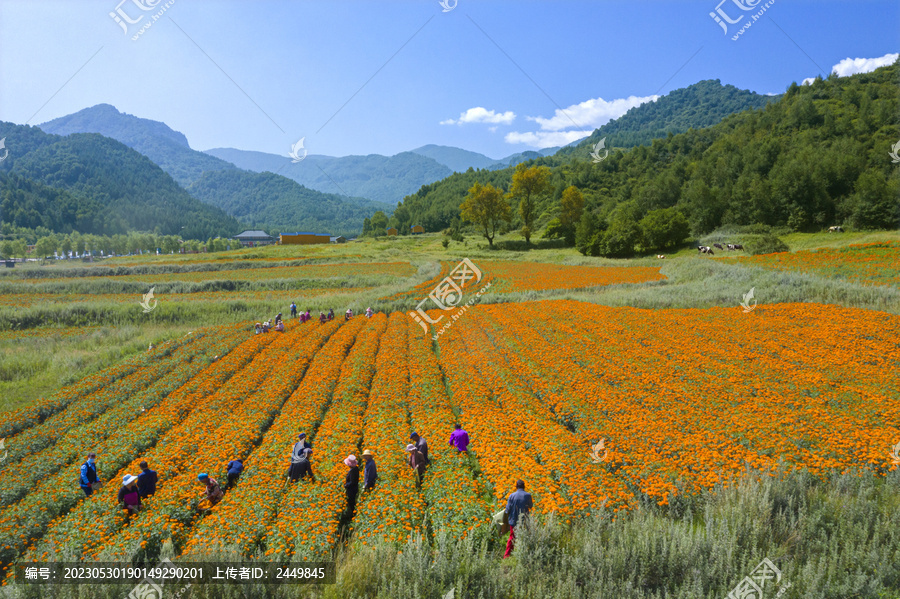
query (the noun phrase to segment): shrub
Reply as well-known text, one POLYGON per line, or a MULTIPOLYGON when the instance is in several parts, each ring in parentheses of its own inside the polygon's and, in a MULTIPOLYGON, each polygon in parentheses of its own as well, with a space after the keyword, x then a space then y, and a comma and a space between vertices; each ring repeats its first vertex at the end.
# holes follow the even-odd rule
POLYGON ((745 251, 753 255, 777 253, 790 251, 788 245, 775 235, 769 234, 755 236, 744 243, 745 251))
POLYGON ((668 208, 649 211, 639 223, 643 239, 642 244, 644 250, 651 251, 663 250, 676 247, 683 243, 690 233, 690 226, 685 216, 674 208, 668 208))

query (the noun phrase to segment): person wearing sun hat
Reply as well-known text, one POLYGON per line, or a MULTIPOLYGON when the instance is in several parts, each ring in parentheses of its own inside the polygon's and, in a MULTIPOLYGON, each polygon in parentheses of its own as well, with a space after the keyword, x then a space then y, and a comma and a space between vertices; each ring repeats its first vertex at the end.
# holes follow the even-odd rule
POLYGON ((136 513, 140 511, 142 506, 141 495, 137 485, 138 477, 127 474, 123 477, 123 484, 118 493, 118 501, 120 508, 131 513, 136 513))
POLYGON ((216 505, 223 497, 223 492, 216 480, 211 477, 206 473, 200 473, 198 476, 198 480, 206 485, 205 491, 201 493, 209 502, 210 506, 216 505))
POLYGON ((365 462, 364 471, 364 479, 363 483, 365 492, 374 489, 378 477, 377 472, 377 468, 374 460, 374 456, 370 449, 365 449, 362 455, 365 462))
POLYGON ((348 471, 346 475, 344 486, 346 494, 347 506, 347 516, 352 517, 355 509, 359 487, 359 471, 357 457, 351 454, 342 461, 348 467, 348 471))
POLYGON ((415 476, 416 487, 419 488, 421 485, 422 478, 425 472, 425 458, 414 442, 406 446, 406 450, 409 454, 408 461, 409 465, 413 471, 415 476))
POLYGON ((411 432, 410 438, 415 445, 418 450, 424 457, 424 462, 426 466, 430 463, 428 447, 426 440, 418 435, 416 432, 411 432))

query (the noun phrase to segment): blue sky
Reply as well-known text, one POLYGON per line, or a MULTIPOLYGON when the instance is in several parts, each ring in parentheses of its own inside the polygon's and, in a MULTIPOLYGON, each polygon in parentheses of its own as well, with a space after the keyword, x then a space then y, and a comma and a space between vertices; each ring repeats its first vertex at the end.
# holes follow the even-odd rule
POLYGON ((310 154, 392 154, 430 143, 463 147, 496 158, 574 138, 648 98, 709 78, 761 93, 780 93, 792 82, 827 73, 844 59, 881 57, 900 48, 900 2, 776 1, 736 40, 731 39, 765 4, 765 0, 705 0, 696 2, 532 1, 460 0, 446 13, 438 0, 361 2, 162 0, 65 0, 3 0, 0 4, 0 120, 36 125, 99 103, 108 103, 129 114, 162 121, 185 134, 193 148, 231 147, 285 154, 301 136, 310 154), (717 7, 732 20, 743 17, 725 33, 710 15, 717 7), (142 19, 124 31, 109 14, 117 9, 131 20, 142 19), (163 14, 134 41, 137 30, 161 10, 163 14), (754 6, 747 12, 735 3, 754 6))

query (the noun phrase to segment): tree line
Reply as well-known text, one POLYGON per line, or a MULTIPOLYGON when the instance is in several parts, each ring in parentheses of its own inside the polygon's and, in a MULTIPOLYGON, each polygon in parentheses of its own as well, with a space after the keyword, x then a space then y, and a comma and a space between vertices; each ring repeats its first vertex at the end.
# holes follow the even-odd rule
POLYGON ((42 259, 57 256, 64 258, 80 255, 120 255, 142 253, 154 253, 158 250, 166 254, 184 252, 219 252, 242 247, 240 242, 228 238, 212 237, 205 242, 193 239, 183 240, 177 236, 143 232, 133 232, 108 236, 78 233, 58 234, 45 230, 39 231, 18 229, 5 222, 0 230, 3 238, 0 242, 0 256, 6 259, 31 257, 42 259), (29 245, 34 248, 29 252, 29 245))

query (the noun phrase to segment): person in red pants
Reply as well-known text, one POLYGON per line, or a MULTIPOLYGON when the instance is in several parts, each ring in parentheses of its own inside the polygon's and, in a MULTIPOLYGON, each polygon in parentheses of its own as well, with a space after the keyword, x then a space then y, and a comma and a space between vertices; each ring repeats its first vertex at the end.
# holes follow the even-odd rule
POLYGON ((514 549, 515 527, 522 522, 525 516, 529 513, 533 506, 532 496, 525 491, 525 483, 520 479, 516 481, 516 491, 509 495, 506 508, 508 523, 510 527, 510 534, 503 558, 508 558, 514 549))

